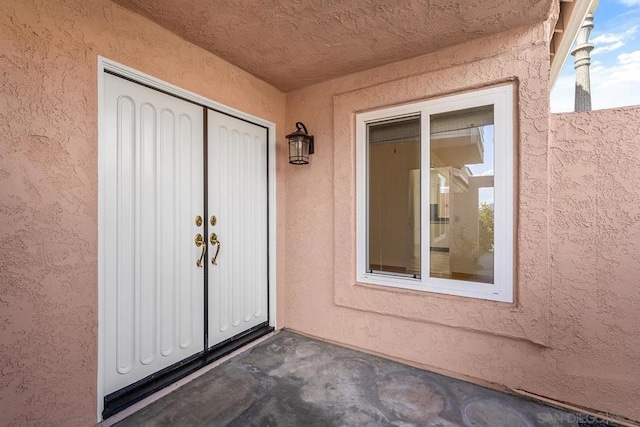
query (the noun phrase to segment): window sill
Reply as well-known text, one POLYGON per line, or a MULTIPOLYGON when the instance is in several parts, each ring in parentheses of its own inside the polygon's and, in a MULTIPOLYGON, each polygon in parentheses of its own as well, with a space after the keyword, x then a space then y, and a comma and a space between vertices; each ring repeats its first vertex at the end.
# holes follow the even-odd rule
POLYGON ((512 295, 500 293, 496 285, 477 282, 467 282, 456 280, 429 278, 424 281, 418 278, 409 278, 391 277, 383 274, 367 273, 357 277, 356 285, 362 285, 375 288, 383 287, 397 289, 405 289, 413 291, 426 292, 454 296, 486 300, 513 304, 513 299, 512 295), (472 286, 476 289, 464 289, 468 287, 472 286))

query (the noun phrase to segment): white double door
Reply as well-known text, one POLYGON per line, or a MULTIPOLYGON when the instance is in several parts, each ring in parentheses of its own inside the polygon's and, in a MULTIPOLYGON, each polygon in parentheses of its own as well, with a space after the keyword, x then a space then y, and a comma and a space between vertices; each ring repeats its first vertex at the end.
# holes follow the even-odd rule
POLYGON ((267 222, 267 132, 265 128, 197 105, 109 74, 105 74, 103 139, 100 214, 103 225, 101 252, 103 264, 103 372, 105 396, 175 364, 203 353, 208 329, 207 347, 211 347, 268 321, 267 222), (194 242, 199 234, 207 244, 205 254, 194 242), (205 268, 209 285, 205 291, 205 268), (205 309, 209 319, 205 327, 205 309))

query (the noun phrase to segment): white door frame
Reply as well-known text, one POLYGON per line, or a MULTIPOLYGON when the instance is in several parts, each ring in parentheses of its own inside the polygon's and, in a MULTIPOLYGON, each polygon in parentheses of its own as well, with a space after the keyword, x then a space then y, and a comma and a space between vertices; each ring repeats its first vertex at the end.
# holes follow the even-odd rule
POLYGON ((274 123, 251 115, 219 103, 161 80, 147 74, 98 55, 98 235, 98 365, 97 388, 97 422, 102 421, 102 414, 104 402, 103 388, 104 384, 104 362, 103 358, 104 340, 104 245, 104 190, 105 176, 104 153, 105 144, 104 119, 104 71, 110 71, 139 83, 196 103, 217 111, 222 112, 267 128, 268 132, 268 199, 269 225, 268 229, 269 243, 269 296, 268 300, 269 308, 269 325, 276 328, 276 228, 276 127, 274 123))

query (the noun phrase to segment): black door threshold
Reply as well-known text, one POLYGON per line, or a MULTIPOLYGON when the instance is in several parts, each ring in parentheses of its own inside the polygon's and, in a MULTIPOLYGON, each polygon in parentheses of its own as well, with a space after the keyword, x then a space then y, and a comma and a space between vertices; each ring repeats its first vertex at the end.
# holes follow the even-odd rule
POLYGON ((105 420, 110 417, 169 385, 189 375, 207 365, 274 331, 274 328, 265 322, 211 348, 205 352, 201 352, 138 381, 122 389, 105 396, 102 415, 105 420))
POLYGON ((263 324, 254 327, 232 338, 222 342, 215 346, 209 348, 205 356, 205 365, 213 362, 237 350, 255 340, 271 332, 275 329, 267 324, 263 324))

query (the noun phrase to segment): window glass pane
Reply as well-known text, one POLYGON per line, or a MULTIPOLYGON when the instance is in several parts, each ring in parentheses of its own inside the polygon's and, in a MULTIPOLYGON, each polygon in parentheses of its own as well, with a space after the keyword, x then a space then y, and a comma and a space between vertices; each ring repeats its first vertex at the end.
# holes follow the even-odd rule
POLYGON ((370 124, 366 128, 369 154, 368 177, 368 271, 373 272, 381 272, 419 277, 420 273, 420 116, 370 124))
POLYGON ((434 277, 494 284, 494 225, 493 221, 494 199, 494 122, 493 105, 431 115, 430 154, 430 276, 434 277))

